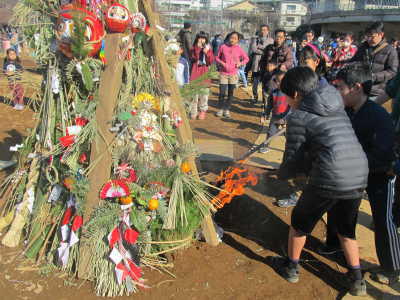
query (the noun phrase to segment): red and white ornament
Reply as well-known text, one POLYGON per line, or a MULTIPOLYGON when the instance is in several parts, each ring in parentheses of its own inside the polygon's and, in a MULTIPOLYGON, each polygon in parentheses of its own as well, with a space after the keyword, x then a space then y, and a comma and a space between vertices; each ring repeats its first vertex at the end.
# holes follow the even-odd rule
POLYGON ((121 33, 125 32, 129 25, 130 21, 130 17, 129 10, 124 6, 118 3, 113 3, 106 9, 105 14, 105 21, 107 28, 109 32, 121 33))
POLYGON ((125 180, 109 180, 103 187, 100 193, 101 200, 102 199, 111 198, 115 198, 127 196, 130 194, 129 188, 127 185, 125 180))
POLYGON ((148 28, 147 23, 145 16, 141 13, 136 13, 132 15, 131 20, 131 31, 134 33, 142 31, 146 31, 146 28, 148 28))
POLYGON ((135 247, 139 233, 130 227, 129 209, 123 211, 123 215, 119 225, 114 228, 108 235, 108 239, 111 252, 109 256, 110 260, 115 264, 115 272, 118 284, 121 284, 125 282, 129 292, 133 290, 132 283, 143 288, 149 288, 144 284, 144 280, 142 277, 142 270, 139 266, 138 252, 136 249, 132 251, 135 247))
POLYGON ((60 265, 64 267, 67 265, 70 251, 70 248, 74 245, 79 242, 78 232, 80 228, 81 228, 83 224, 83 220, 82 216, 76 215, 75 199, 71 196, 67 203, 67 208, 64 214, 61 224, 61 240, 60 245, 58 249, 58 256, 60 265))
POLYGON ((86 46, 90 48, 89 56, 95 56, 99 51, 101 47, 101 42, 105 35, 105 31, 102 22, 91 12, 85 9, 71 5, 66 5, 61 9, 57 22, 56 35, 59 49, 63 54, 69 58, 73 58, 73 54, 71 49, 71 45, 73 37, 74 27, 74 18, 77 18, 84 22, 86 26, 85 37, 86 43, 85 41, 86 46))

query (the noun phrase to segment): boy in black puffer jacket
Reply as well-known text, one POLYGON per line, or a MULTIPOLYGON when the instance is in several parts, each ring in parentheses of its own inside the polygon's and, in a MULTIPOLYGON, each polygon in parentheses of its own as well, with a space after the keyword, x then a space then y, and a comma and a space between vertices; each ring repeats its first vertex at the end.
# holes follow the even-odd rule
POLYGON ((318 86, 318 75, 307 67, 297 67, 287 72, 281 84, 281 90, 287 95, 292 111, 288 118, 285 155, 279 173, 280 179, 286 179, 298 177, 307 173, 308 183, 292 213, 289 236, 288 255, 286 259, 279 258, 274 261, 279 272, 288 282, 297 282, 299 278, 299 269, 298 264, 306 239, 325 212, 330 211, 337 221, 338 227, 338 236, 343 246, 349 270, 348 274, 350 294, 359 295, 366 295, 366 287, 360 268, 358 245, 355 239, 355 229, 358 211, 363 191, 367 185, 368 163, 364 152, 356 137, 350 121, 345 111, 342 99, 338 91, 330 85, 318 86))

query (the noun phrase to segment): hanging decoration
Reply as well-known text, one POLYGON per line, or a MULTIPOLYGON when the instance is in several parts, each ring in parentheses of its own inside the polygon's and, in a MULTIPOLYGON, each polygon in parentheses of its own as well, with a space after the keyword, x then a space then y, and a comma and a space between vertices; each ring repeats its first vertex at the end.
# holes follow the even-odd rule
POLYGON ((82 32, 83 47, 87 50, 87 56, 95 56, 100 50, 102 45, 102 41, 105 35, 104 27, 100 20, 91 12, 85 9, 73 6, 74 5, 68 5, 63 7, 59 14, 56 30, 56 35, 59 49, 67 58, 73 58, 75 54, 72 47, 75 40, 80 37, 76 37, 78 24, 75 22, 82 22, 84 26, 84 32, 82 32))
POLYGON ((146 30, 147 26, 147 22, 145 17, 142 13, 138 12, 138 13, 133 14, 131 18, 131 29, 133 33, 136 33, 141 31, 143 32, 146 30))
POLYGON ((130 18, 128 9, 124 6, 118 3, 112 3, 105 11, 104 15, 106 25, 109 32, 120 33, 122 33, 126 31, 128 27, 130 22, 130 18))

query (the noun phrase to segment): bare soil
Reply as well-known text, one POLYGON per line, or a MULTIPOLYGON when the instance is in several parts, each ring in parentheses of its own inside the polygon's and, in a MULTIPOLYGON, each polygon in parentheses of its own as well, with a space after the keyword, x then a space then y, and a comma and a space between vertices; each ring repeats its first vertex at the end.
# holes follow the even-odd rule
MULTIPOLYGON (((189 248, 179 252, 173 257, 174 268, 170 270, 175 277, 145 268, 145 277, 152 288, 133 296, 139 299, 262 299, 294 299, 298 300, 321 299, 337 299, 344 295, 343 266, 343 259, 339 257, 329 260, 316 254, 315 250, 323 237, 326 227, 321 221, 317 226, 307 244, 303 259, 300 283, 294 285, 286 282, 274 271, 265 258, 272 255, 286 255, 287 236, 290 220, 291 209, 282 209, 275 206, 274 198, 289 194, 289 188, 287 183, 275 180, 267 176, 267 171, 255 168, 250 169, 259 176, 259 185, 247 189, 246 194, 235 199, 216 214, 215 221, 226 230, 222 242, 219 246, 213 247, 201 242, 196 242, 189 248)), ((58 273, 46 273, 45 268, 40 271, 27 264, 20 258, 21 249, 7 249, 0 245, 0 299, 33 299, 42 300, 97 299, 90 283, 68 278, 58 273)), ((215 86, 210 101, 211 106, 206 121, 191 121, 195 138, 210 138, 231 140, 235 142, 235 158, 245 153, 255 140, 260 130, 259 121, 259 108, 249 103, 249 95, 239 88, 236 93, 237 99, 232 109, 232 119, 226 120, 215 117, 217 92, 215 86)), ((5 104, 0 104, 0 160, 10 160, 9 146, 20 143, 33 123, 33 113, 28 110, 18 113, 5 104)), ((207 171, 206 178, 211 181, 219 171, 228 167, 227 163, 203 163, 203 170, 207 171)))

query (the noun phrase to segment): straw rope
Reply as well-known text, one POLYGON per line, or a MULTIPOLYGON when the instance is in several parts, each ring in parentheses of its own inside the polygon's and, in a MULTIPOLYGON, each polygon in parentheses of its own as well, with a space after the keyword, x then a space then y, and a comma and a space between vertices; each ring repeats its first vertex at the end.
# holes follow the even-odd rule
POLYGON ((25 226, 29 212, 28 206, 29 204, 29 191, 35 190, 36 185, 39 177, 40 165, 39 160, 37 157, 32 160, 30 171, 28 177, 29 178, 23 198, 23 201, 22 201, 9 230, 3 238, 1 243, 5 246, 10 247, 14 247, 18 246, 21 236, 24 225, 25 226))

